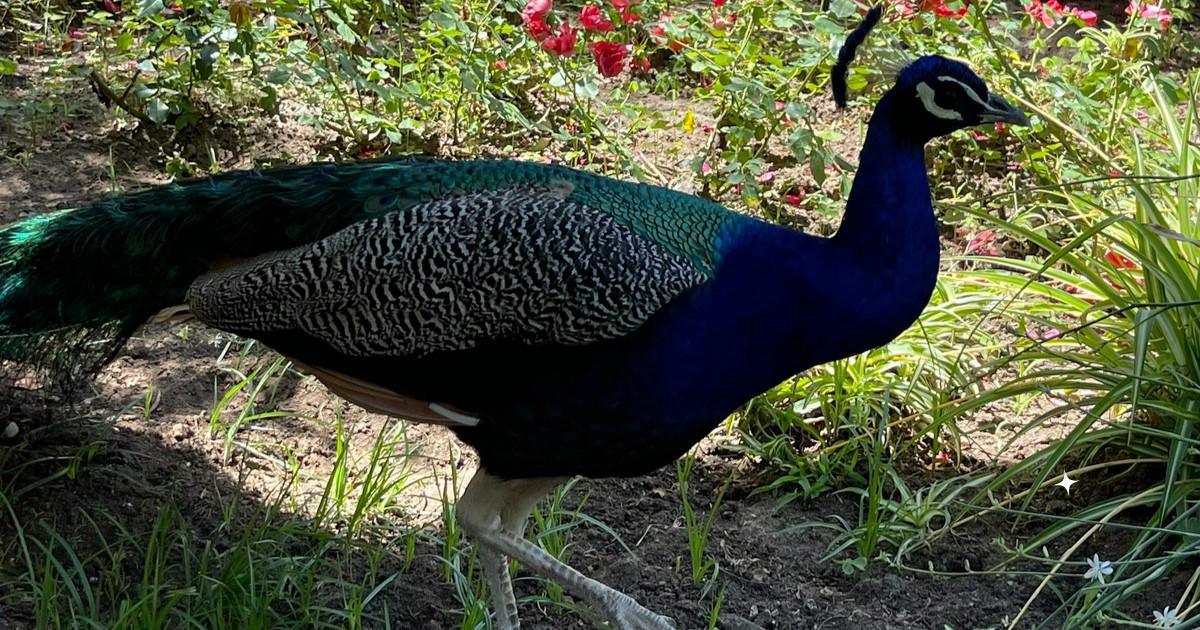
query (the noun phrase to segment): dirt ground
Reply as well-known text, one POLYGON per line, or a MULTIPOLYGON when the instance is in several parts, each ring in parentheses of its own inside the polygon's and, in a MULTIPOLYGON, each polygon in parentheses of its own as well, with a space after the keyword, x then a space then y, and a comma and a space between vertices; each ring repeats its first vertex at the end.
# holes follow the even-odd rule
MULTIPOLYGON (((62 532, 83 532, 86 513, 106 510, 131 530, 146 526, 164 503, 175 504, 200 541, 213 536, 225 500, 237 495, 249 509, 264 504, 286 476, 285 467, 272 464, 272 456, 298 458, 306 474, 300 493, 318 493, 333 451, 330 425, 291 419, 255 423, 264 443, 283 445, 264 455, 236 449, 227 460, 220 438, 209 437, 208 414, 213 405, 215 384, 229 384, 218 358, 229 338, 194 324, 184 336, 179 329, 162 325, 146 327, 96 382, 94 391, 73 407, 58 407, 34 421, 36 403, 21 398, 2 402, 9 418, 20 422, 24 444, 5 453, 9 464, 34 462, 24 472, 35 479, 40 459, 68 456, 85 443, 98 446, 75 478, 61 478, 24 496, 14 512, 23 524, 46 521, 62 532), (151 385, 156 392, 148 414, 143 405, 151 385)), ((1024 605, 1038 579, 980 574, 951 578, 875 566, 864 574, 847 576, 836 563, 822 560, 833 534, 827 529, 794 529, 796 524, 856 518, 857 503, 848 496, 834 495, 777 508, 775 496, 750 494, 761 474, 724 446, 731 440, 717 431, 705 442, 692 483, 695 500, 703 510, 731 473, 739 474, 720 507, 709 546, 720 562, 720 583, 727 589, 718 627, 731 630, 825 628, 889 629, 998 627, 1024 605)), ((11 111, 0 125, 0 223, 93 199, 116 188, 129 190, 165 181, 161 166, 169 157, 160 139, 118 124, 75 85, 78 100, 38 128, 36 145, 25 131, 16 134, 11 111)), ((687 542, 674 469, 641 478, 581 481, 571 493, 573 502, 587 495, 585 512, 611 527, 635 552, 630 556, 600 528, 584 527, 575 532, 572 556, 575 567, 638 598, 644 605, 675 618, 683 629, 705 627, 708 615, 686 570, 687 542)), ((194 140, 189 152, 204 156, 211 147, 226 170, 267 162, 304 162, 321 157, 325 136, 289 121, 259 121, 194 140)), ((437 548, 423 542, 413 565, 388 586, 384 595, 395 628, 447 628, 459 625, 450 586, 441 579, 437 548)), ((999 558, 992 540, 1016 535, 1005 523, 978 522, 913 558, 912 565, 951 571, 984 567, 999 558)), ((444 429, 414 426, 410 432, 422 478, 445 478, 453 466, 465 477, 473 467, 471 454, 444 429)), ((294 374, 284 378, 275 405, 300 416, 329 418, 338 405, 313 378, 294 374)), ((436 530, 441 511, 435 481, 406 490, 406 518, 436 530)), ((364 448, 392 421, 354 409, 344 409, 355 448, 364 448)), ((589 628, 581 617, 556 615, 533 604, 520 609, 528 629, 589 628)), ((1057 603, 1049 594, 1035 602, 1022 628, 1049 618, 1057 603)), ((32 627, 28 611, 0 609, 0 629, 32 627)), ((1 86, 7 99, 21 99, 30 79, 16 77, 1 86)), ((999 437, 984 433, 979 439, 981 459, 999 437)), ((518 579, 518 596, 535 594, 534 582, 518 579)), ((1068 592, 1083 583, 1080 577, 1065 577, 1058 585, 1068 592)), ((679 146, 681 138, 659 138, 640 145, 679 146)), ((13 535, 11 521, 0 517, 0 540, 13 535)), ((1069 509, 1077 500, 1056 500, 1060 509, 1069 509)), ((1054 438, 1043 434, 1026 448, 1054 438)), ((668 155, 660 166, 672 172, 668 155)))

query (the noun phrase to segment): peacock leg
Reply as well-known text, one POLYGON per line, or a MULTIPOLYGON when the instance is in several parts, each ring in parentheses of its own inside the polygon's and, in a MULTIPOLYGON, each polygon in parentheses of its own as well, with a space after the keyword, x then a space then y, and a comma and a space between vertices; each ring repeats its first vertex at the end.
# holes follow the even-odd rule
MULTIPOLYGON (((520 534, 528 515, 536 501, 560 480, 503 480, 480 470, 470 482, 458 504, 458 515, 465 531, 490 553, 507 554, 539 574, 559 582, 565 589, 599 609, 621 630, 673 630, 674 626, 668 618, 656 614, 641 606, 632 598, 584 575, 556 559, 536 545, 524 539, 520 534)), ((501 598, 493 593, 494 605, 506 606, 513 600, 513 615, 506 615, 509 622, 516 622, 515 600, 501 598)), ((512 597, 509 585, 508 598, 512 597)))
POLYGON ((512 587, 507 561, 503 555, 495 550, 485 545, 480 545, 479 554, 491 596, 492 605, 496 618, 496 630, 519 630, 520 625, 516 602, 512 587))
MULTIPOLYGON (((518 537, 522 536, 527 519, 537 501, 562 480, 560 479, 514 480, 504 481, 487 476, 495 482, 484 491, 481 487, 482 482, 476 482, 487 473, 480 472, 472 479, 457 507, 459 519, 467 533, 474 535, 479 529, 494 529, 518 537)), ((481 561, 490 592, 498 630, 519 630, 520 624, 506 554, 479 539, 481 561)))

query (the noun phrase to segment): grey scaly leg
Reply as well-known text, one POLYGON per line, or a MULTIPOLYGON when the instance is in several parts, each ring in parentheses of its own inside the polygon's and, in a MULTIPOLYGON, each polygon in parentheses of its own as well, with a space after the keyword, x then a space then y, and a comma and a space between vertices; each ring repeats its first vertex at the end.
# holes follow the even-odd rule
MULTIPOLYGON (((476 482, 484 473, 480 472, 473 478, 458 505, 459 519, 468 533, 473 535, 475 529, 467 523, 486 523, 488 528, 495 528, 517 537, 522 537, 528 517, 537 501, 562 480, 552 479, 498 481, 500 487, 480 490, 481 482, 476 482)), ((520 624, 506 556, 492 547, 480 542, 480 557, 491 595, 497 630, 519 630, 520 624)))
MULTIPOLYGON (((481 544, 481 553, 507 554, 539 574, 559 582, 565 589, 600 609, 619 630, 675 630, 671 621, 644 608, 632 598, 584 575, 556 559, 536 545, 525 540, 519 534, 534 503, 559 481, 557 480, 501 480, 481 469, 470 482, 458 504, 458 515, 465 531, 481 544)), ((517 618, 506 567, 500 562, 503 578, 489 579, 489 586, 493 588, 493 604, 499 606, 497 612, 509 626, 500 626, 506 630, 517 627, 517 618), (513 614, 501 613, 511 602, 513 614), (505 596, 497 595, 497 589, 503 589, 505 596)))
POLYGON ((479 554, 491 596, 492 605, 496 618, 495 630, 519 630, 520 625, 515 598, 508 569, 508 563, 502 554, 484 545, 480 545, 479 554))

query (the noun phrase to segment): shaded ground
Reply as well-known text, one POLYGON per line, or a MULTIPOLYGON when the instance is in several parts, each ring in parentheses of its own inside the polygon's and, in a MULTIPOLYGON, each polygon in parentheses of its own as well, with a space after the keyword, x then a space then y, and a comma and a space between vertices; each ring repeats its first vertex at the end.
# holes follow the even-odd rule
MULTIPOLYGON (((228 454, 222 436, 209 433, 210 409, 232 382, 230 357, 217 361, 231 339, 207 328, 147 327, 97 380, 95 392, 74 407, 51 410, 49 418, 24 399, 7 400, 6 417, 21 422, 19 444, 0 448, 0 470, 22 472, 0 482, 20 489, 56 467, 65 458, 79 457, 78 475, 56 479, 22 495, 13 513, 27 531, 43 521, 87 549, 100 545, 88 515, 110 515, 115 522, 101 531, 146 529, 164 505, 177 506, 188 530, 200 541, 226 545, 238 532, 221 527, 232 498, 249 515, 272 502, 282 486, 297 498, 279 518, 306 515, 320 495, 334 450, 332 418, 343 412, 352 447, 362 453, 391 421, 342 405, 311 378, 292 374, 281 379, 273 400, 293 417, 252 423, 228 454), (286 461, 298 461, 302 475, 292 482, 286 461)), ((845 496, 776 508, 774 497, 749 493, 755 484, 743 480, 730 487, 716 520, 708 549, 720 562, 718 586, 726 589, 718 625, 723 628, 995 628, 1023 606, 1037 579, 981 575, 951 578, 878 568, 849 577, 834 562, 822 561, 833 533, 826 529, 794 529, 798 523, 829 523, 835 515, 854 521, 858 505, 845 496)), ((584 511, 613 529, 636 554, 630 557, 608 533, 587 525, 574 531, 571 556, 576 567, 635 596, 647 606, 677 618, 681 628, 706 627, 711 599, 703 600, 688 574, 687 545, 675 471, 667 469, 642 479, 585 481, 575 487, 569 501, 586 500, 584 511)), ((118 126, 76 86, 77 103, 54 114, 38 129, 36 146, 11 133, 3 133, 6 161, 0 165, 0 222, 88 200, 115 188, 130 189, 164 181, 162 165, 172 157, 160 141, 118 126)), ((411 567, 390 556, 382 573, 400 572, 373 604, 389 611, 393 628, 457 628, 460 618, 433 539, 421 539, 411 567)), ((415 481, 397 501, 395 516, 436 533, 442 510, 439 490, 455 468, 463 479, 473 470, 472 456, 441 428, 413 427, 409 433, 415 481)), ((322 136, 285 119, 189 140, 187 155, 217 154, 225 170, 272 160, 302 162, 318 156, 322 136)), ((913 564, 948 571, 983 567, 995 559, 993 539, 1014 533, 982 521, 914 558, 913 564)), ((703 510, 742 461, 721 451, 722 437, 710 438, 692 481, 694 502, 703 510)), ((589 627, 578 615, 563 616, 542 605, 525 604, 521 611, 527 627, 541 629, 589 627)), ((0 517, 0 568, 19 566, 18 550, 2 542, 14 539, 14 519, 0 517)), ((31 610, 0 608, 0 630, 33 627, 31 610)), ((1052 613, 1053 598, 1044 596, 1024 618, 1031 624, 1052 613)), ((535 595, 541 588, 534 580, 519 579, 518 595, 535 595)), ((681 148, 686 140, 675 135, 643 144, 681 148)), ((27 87, 14 80, 4 86, 10 99, 19 100, 27 87)), ((250 362, 270 363, 271 353, 253 348, 250 362)), ((665 168, 678 158, 661 152, 650 157, 665 168)), ((1066 588, 1082 582, 1074 577, 1063 580, 1066 588)))

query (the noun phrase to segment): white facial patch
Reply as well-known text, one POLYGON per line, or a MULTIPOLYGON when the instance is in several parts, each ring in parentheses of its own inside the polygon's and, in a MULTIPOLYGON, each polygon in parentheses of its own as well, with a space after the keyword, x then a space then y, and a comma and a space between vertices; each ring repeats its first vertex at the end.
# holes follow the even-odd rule
POLYGON ((942 107, 936 103, 935 96, 935 92, 929 85, 924 82, 919 82, 916 87, 917 93, 923 105, 930 114, 938 118, 946 120, 962 120, 962 116, 960 112, 942 107))

